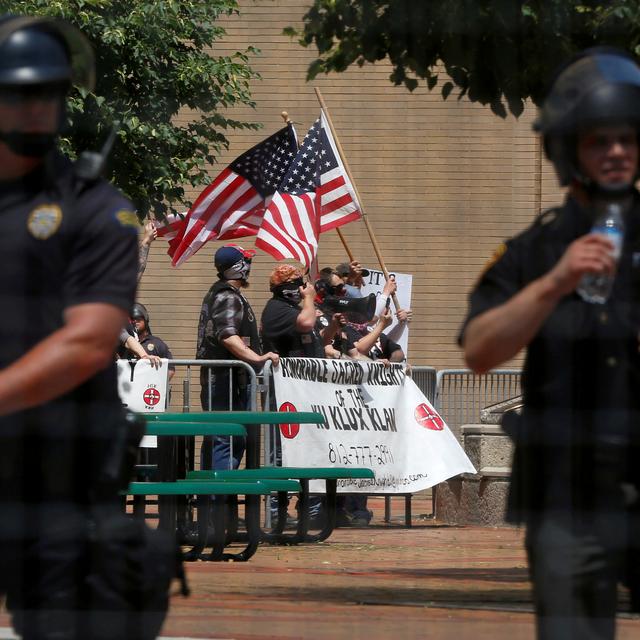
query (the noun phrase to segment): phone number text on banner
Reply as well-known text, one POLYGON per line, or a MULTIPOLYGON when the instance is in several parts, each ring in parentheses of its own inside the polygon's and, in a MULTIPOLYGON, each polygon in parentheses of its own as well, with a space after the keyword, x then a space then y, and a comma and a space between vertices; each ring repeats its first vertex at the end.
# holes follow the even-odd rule
MULTIPOLYGON (((475 473, 475 469, 452 433, 400 364, 385 365, 379 362, 301 358, 283 358, 279 367, 272 369, 277 407, 281 411, 315 411, 324 415, 327 424, 311 425, 281 425, 283 465, 319 467, 369 467, 375 472, 375 480, 341 480, 338 484, 339 491, 346 493, 408 493, 425 489, 462 472, 475 473)), ((310 490, 321 492, 325 483, 320 481, 312 481, 310 490)))

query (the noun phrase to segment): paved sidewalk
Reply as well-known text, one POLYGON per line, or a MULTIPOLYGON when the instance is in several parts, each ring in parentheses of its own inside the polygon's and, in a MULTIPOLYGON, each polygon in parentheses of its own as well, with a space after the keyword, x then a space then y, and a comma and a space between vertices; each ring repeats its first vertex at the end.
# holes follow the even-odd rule
MULTIPOLYGON (((248 563, 188 563, 187 571, 192 593, 190 598, 172 597, 171 611, 162 631, 163 638, 196 638, 250 640, 413 640, 534 640, 534 624, 521 530, 510 528, 449 527, 420 515, 431 513, 431 499, 419 495, 413 501, 414 527, 403 528, 402 499, 393 500, 394 516, 390 525, 383 524, 383 498, 369 498, 369 506, 375 511, 374 526, 357 529, 338 529, 325 543, 294 546, 262 546, 248 563)), ((640 617, 622 613, 619 619, 617 640, 640 639, 640 617)), ((13 638, 6 614, 0 614, 0 638, 13 638)), ((621 592, 621 609, 627 605, 625 592, 621 592)))
MULTIPOLYGON (((414 525, 410 530, 401 526, 400 512, 390 525, 381 524, 359 529, 338 529, 325 543, 285 547, 263 546, 248 563, 194 563, 187 566, 193 597, 173 599, 171 611, 162 633, 166 636, 205 638, 232 638, 236 640, 289 640, 298 639, 375 640, 425 638, 431 640, 534 639, 534 624, 521 530, 509 528, 449 527, 419 516, 431 511, 429 499, 414 498, 414 525)), ((618 640, 629 640, 640 637, 640 618, 625 615, 618 622, 618 640)), ((383 498, 369 498, 375 514, 374 523, 382 521, 383 498)), ((401 511, 402 499, 394 499, 394 509, 401 511)))

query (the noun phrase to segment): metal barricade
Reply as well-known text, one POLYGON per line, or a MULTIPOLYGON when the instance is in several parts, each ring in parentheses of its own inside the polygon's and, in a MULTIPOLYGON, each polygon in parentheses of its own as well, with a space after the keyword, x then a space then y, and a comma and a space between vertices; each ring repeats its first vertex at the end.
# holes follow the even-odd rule
POLYGON ((521 392, 521 370, 511 369, 497 369, 484 374, 475 374, 470 370, 466 369, 452 370, 438 370, 437 377, 435 407, 442 416, 453 433, 461 442, 461 427, 466 424, 476 424, 480 422, 482 408, 519 396, 521 392))
POLYGON ((431 404, 435 403, 437 387, 437 371, 434 367, 424 366, 413 366, 412 364, 410 371, 410 375, 413 380, 420 390, 431 404))
MULTIPOLYGON (((204 408, 201 402, 201 387, 200 370, 202 366, 207 369, 205 383, 210 390, 212 377, 216 369, 228 372, 229 385, 228 389, 229 400, 225 407, 217 407, 217 409, 240 410, 248 410, 255 411, 258 407, 258 380, 255 370, 246 362, 235 360, 215 360, 173 359, 168 362, 175 367, 176 372, 170 383, 171 387, 170 401, 166 410, 186 413, 213 410, 211 398, 204 397, 204 408), (246 376, 246 384, 248 388, 248 406, 234 406, 234 377, 231 373, 233 369, 240 369, 246 376), (182 394, 178 393, 181 388, 182 394)), ((190 469, 200 469, 200 453, 203 442, 202 438, 198 437, 179 455, 187 457, 186 467, 190 469)), ((231 447, 233 452, 233 439, 231 439, 231 447)))
MULTIPOLYGON (((181 383, 182 389, 182 403, 176 396, 175 390, 173 391, 170 406, 172 410, 176 410, 180 407, 184 413, 193 411, 192 407, 197 407, 196 411, 203 411, 210 410, 210 408, 201 408, 200 397, 201 386, 200 381, 200 367, 208 368, 207 377, 207 383, 210 384, 214 369, 227 369, 230 374, 232 369, 237 368, 242 369, 247 374, 247 385, 249 389, 249 407, 242 407, 240 409, 257 410, 258 402, 258 382, 255 370, 245 362, 237 360, 211 360, 175 359, 168 362, 176 367, 176 373, 174 380, 181 383), (195 377, 191 370, 197 366, 195 377)), ((230 382, 229 387, 229 410, 239 409, 233 406, 234 381, 233 376, 229 375, 230 382)))

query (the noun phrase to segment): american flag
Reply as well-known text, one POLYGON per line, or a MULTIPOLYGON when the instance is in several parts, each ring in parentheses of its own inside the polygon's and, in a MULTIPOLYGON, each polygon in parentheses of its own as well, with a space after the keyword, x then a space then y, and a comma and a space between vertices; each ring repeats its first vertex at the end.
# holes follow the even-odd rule
POLYGON ((167 213, 164 220, 154 220, 158 238, 159 237, 170 241, 183 234, 187 212, 181 214, 167 213))
POLYGON ((331 133, 325 114, 321 110, 321 115, 308 132, 280 185, 274 195, 264 215, 256 241, 256 246, 278 259, 292 258, 310 267, 317 252, 319 234, 360 218, 361 214, 355 191, 344 168, 331 133))
POLYGON ((170 242, 169 251, 173 266, 179 266, 198 251, 209 240, 225 240, 257 234, 266 206, 265 200, 273 194, 285 175, 296 153, 297 147, 295 133, 292 126, 288 125, 243 154, 233 162, 199 195, 186 217, 180 234, 170 242))

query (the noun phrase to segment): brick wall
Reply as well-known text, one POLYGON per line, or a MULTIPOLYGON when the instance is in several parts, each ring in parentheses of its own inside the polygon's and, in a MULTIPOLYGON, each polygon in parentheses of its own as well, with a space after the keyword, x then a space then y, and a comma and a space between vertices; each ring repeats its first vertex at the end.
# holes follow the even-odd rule
MULTIPOLYGON (((536 110, 529 105, 520 118, 499 119, 483 106, 456 99, 455 92, 444 102, 437 87, 431 94, 424 86, 411 93, 388 82, 390 66, 384 62, 305 82, 306 69, 314 54, 282 34, 283 27, 299 24, 308 3, 301 0, 241 0, 242 15, 224 20, 229 33, 216 53, 232 52, 253 44, 262 51, 251 63, 263 77, 251 87, 258 108, 235 110, 228 115, 264 123, 263 131, 230 134, 231 146, 211 175, 259 140, 282 126, 281 110, 288 110, 301 137, 320 112, 313 86, 321 89, 389 270, 414 274, 413 317, 409 349, 410 362, 444 368, 463 366, 455 338, 465 312, 467 292, 500 241, 522 229, 535 217, 538 203, 548 207, 558 201, 559 193, 551 167, 543 160, 531 127, 536 110)), ((215 278, 211 257, 220 243, 210 243, 178 270, 170 267, 163 240, 154 244, 138 298, 150 309, 153 331, 168 342, 176 357, 193 358, 199 307, 204 294, 215 278)), ((275 262, 261 251, 254 261, 249 297, 258 316, 268 297, 268 275, 275 262)), ((358 221, 342 228, 355 255, 366 265, 378 266, 363 224, 358 221)), ((335 231, 321 236, 320 266, 333 265, 347 258, 335 231)), ((252 237, 240 244, 253 247, 252 237)))

